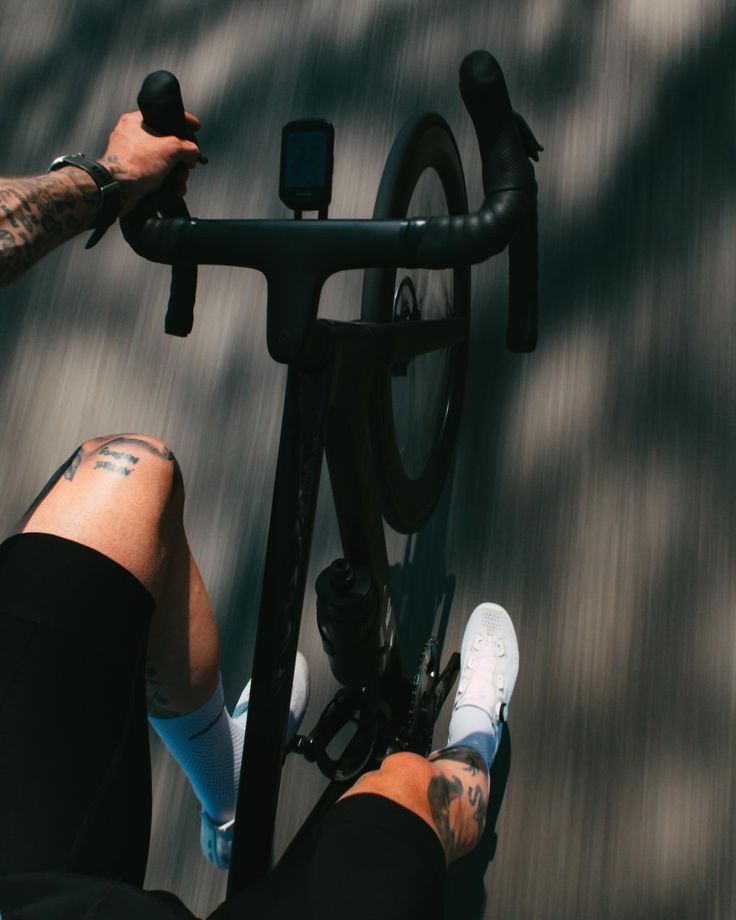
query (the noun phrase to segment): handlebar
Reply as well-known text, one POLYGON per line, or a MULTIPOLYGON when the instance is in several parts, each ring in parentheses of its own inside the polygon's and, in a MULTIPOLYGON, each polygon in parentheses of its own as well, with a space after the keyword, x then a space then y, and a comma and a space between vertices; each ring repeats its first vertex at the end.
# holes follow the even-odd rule
MULTIPOLYGON (((317 310, 322 285, 329 275, 341 270, 373 267, 444 268, 481 262, 509 246, 510 264, 508 347, 513 351, 533 351, 537 337, 537 188, 530 159, 537 160, 540 147, 525 122, 513 112, 500 65, 487 51, 476 51, 465 58, 460 69, 460 92, 476 130, 481 157, 485 198, 478 212, 466 215, 382 221, 364 220, 197 220, 152 196, 121 222, 125 238, 140 256, 174 266, 166 330, 183 336, 190 332, 197 264, 220 264, 255 268, 265 273, 268 284, 267 336, 269 352, 275 360, 287 363, 296 359, 303 348, 317 310)), ((186 125, 176 77, 158 72, 147 77, 138 99, 146 122, 157 130, 178 134, 186 125)))

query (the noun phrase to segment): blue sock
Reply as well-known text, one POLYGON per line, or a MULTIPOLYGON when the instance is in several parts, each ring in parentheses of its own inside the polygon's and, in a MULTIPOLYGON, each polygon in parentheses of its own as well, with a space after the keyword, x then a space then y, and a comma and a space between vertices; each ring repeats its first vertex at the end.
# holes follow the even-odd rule
POLYGON ((149 721, 172 755, 184 771, 203 809, 215 824, 223 824, 234 817, 245 733, 243 723, 245 719, 232 720, 225 707, 221 679, 212 697, 194 712, 170 718, 156 718, 149 716, 149 721))
POLYGON ((447 747, 470 747, 476 750, 482 757, 489 769, 498 749, 502 730, 502 723, 492 720, 486 711, 471 704, 457 708, 453 713, 449 724, 447 747))

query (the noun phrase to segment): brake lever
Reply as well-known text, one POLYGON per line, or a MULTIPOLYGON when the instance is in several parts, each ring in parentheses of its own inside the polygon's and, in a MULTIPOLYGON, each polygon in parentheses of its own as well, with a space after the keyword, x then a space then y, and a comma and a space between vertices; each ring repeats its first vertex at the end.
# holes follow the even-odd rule
POLYGON ((539 162, 539 153, 543 151, 544 147, 539 143, 525 119, 518 112, 514 111, 513 113, 526 155, 535 162, 539 162))
MULTIPOLYGON (((180 86, 176 77, 168 71, 161 70, 148 74, 136 99, 145 124, 163 134, 172 134, 180 138, 195 141, 195 137, 185 118, 180 86)), ((165 333, 185 338, 192 331, 197 279, 197 263, 186 262, 172 265, 169 297, 165 320, 165 333)), ((150 206, 163 217, 191 219, 188 208, 184 200, 175 194, 173 186, 174 178, 170 175, 160 189, 151 196, 150 206)), ((199 163, 207 163, 207 158, 200 153, 199 163)))

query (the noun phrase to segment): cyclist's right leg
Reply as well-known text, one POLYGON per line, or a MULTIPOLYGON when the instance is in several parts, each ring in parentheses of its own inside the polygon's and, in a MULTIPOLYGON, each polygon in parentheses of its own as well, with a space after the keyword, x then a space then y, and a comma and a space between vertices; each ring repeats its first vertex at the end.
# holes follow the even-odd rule
POLYGON ((495 754, 518 670, 518 646, 509 615, 496 605, 482 604, 472 613, 467 625, 461 653, 461 678, 450 723, 448 746, 426 758, 406 752, 386 758, 380 769, 363 775, 326 816, 308 860, 304 846, 270 877, 221 906, 211 919, 221 920, 250 916, 272 920, 297 913, 321 920, 380 918, 387 920, 439 920, 443 912, 446 865, 471 850, 478 841, 485 825, 490 764, 495 754))
POLYGON ((518 673, 519 659, 517 639, 511 619, 504 609, 495 604, 483 603, 474 610, 466 626, 461 651, 461 673, 449 728, 448 745, 425 759, 409 752, 387 757, 380 770, 364 774, 345 795, 343 799, 367 793, 385 796, 409 809, 433 828, 441 841, 448 864, 471 850, 479 840, 485 826, 490 766, 495 756, 518 673))

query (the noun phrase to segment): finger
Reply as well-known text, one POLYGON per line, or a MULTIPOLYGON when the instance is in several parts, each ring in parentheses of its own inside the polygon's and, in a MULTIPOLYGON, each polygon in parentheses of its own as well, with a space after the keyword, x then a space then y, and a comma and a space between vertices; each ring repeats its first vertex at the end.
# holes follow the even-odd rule
POLYGON ((199 159, 200 153, 198 146, 190 141, 181 141, 176 159, 176 161, 188 170, 196 168, 197 163, 199 159))
POLYGON ((184 197, 187 190, 187 184, 190 170, 181 164, 173 170, 175 188, 177 196, 184 197))
POLYGON ((200 129, 201 123, 199 119, 191 113, 185 112, 185 118, 188 123, 195 131, 200 129))

